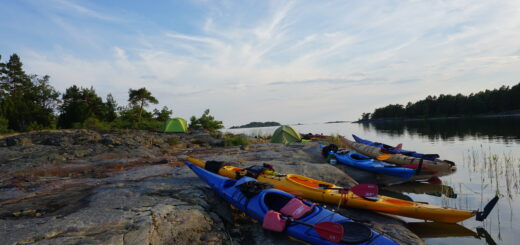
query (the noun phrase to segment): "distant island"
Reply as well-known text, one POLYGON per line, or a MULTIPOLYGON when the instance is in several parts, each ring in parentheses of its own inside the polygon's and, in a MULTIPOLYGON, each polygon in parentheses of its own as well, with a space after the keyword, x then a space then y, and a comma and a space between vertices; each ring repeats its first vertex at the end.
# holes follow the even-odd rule
POLYGON ((345 123, 348 121, 332 121, 328 122, 324 122, 327 124, 340 123, 345 123))
POLYGON ((248 128, 263 127, 280 126, 281 126, 281 124, 277 122, 251 122, 249 123, 244 125, 238 126, 234 126, 230 127, 230 129, 243 128, 248 128))
POLYGON ((468 96, 460 94, 454 95, 450 95, 428 96, 424 99, 413 103, 409 101, 406 106, 399 104, 392 104, 376 109, 371 113, 363 113, 357 122, 364 122, 396 120, 436 119, 460 117, 487 116, 507 116, 517 114, 520 110, 520 82, 512 87, 506 86, 502 86, 498 89, 481 91, 477 93, 472 93, 468 96))

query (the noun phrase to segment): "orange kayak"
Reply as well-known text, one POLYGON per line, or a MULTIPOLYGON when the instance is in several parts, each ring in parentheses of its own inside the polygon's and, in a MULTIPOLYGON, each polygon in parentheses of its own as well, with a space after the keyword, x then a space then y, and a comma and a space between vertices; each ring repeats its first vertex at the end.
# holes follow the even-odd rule
MULTIPOLYGON (((355 195, 351 190, 341 194, 343 188, 327 182, 317 180, 304 176, 292 174, 282 175, 274 174, 269 171, 264 171, 256 177, 257 181, 271 184, 276 188, 300 197, 316 201, 347 207, 364 209, 402 216, 424 220, 429 220, 447 223, 456 223, 475 216, 477 212, 443 207, 398 199, 386 196, 380 195, 375 199, 369 199, 355 195)), ((206 166, 206 162, 188 156, 187 160, 198 166, 214 172, 226 177, 234 179, 243 175, 246 170, 244 169, 232 166, 206 166)))

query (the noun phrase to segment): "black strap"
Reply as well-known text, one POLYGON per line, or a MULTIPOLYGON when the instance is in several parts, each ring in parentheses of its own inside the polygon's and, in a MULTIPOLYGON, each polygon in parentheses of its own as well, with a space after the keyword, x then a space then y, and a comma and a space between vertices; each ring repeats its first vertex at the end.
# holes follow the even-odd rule
POLYGON ((322 155, 325 159, 328 156, 330 151, 336 152, 340 149, 339 148, 338 146, 334 144, 329 144, 331 145, 326 146, 323 148, 322 149, 322 155))
POLYGON ((416 175, 419 175, 422 168, 423 162, 424 159, 421 158, 419 162, 419 164, 416 170, 416 175))
POLYGON ((246 176, 251 177, 256 179, 261 173, 263 173, 266 168, 267 167, 262 166, 255 165, 245 168, 246 172, 247 170, 246 176))
POLYGON ((218 172, 223 165, 224 167, 224 162, 219 161, 215 161, 209 160, 211 161, 206 161, 205 168, 207 170, 214 173, 218 173, 218 172))
POLYGON ((251 177, 256 179, 261 174, 266 170, 272 170, 274 169, 272 165, 265 163, 264 162, 263 166, 254 165, 246 168, 239 171, 235 172, 235 179, 239 179, 245 176, 251 177))
POLYGON ((266 189, 270 189, 274 188, 273 184, 254 181, 249 181, 236 186, 242 193, 242 194, 248 198, 252 198, 254 196, 258 194, 262 191, 266 189))
POLYGON ((423 154, 423 157, 428 158, 435 159, 441 157, 437 154, 423 154))

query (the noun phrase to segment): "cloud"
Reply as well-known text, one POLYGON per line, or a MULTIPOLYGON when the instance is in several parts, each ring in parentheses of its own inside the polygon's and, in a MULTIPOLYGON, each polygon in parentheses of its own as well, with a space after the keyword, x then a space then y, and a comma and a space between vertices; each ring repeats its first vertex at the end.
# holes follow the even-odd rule
POLYGON ((268 84, 271 85, 293 85, 297 86, 306 85, 331 84, 349 86, 347 85, 359 84, 380 83, 386 81, 386 79, 382 78, 366 78, 362 79, 317 79, 298 81, 282 81, 272 82, 268 84))
POLYGON ((125 22, 125 20, 121 18, 116 17, 112 15, 106 14, 101 13, 100 9, 91 9, 83 5, 69 1, 63 0, 53 0, 52 2, 54 3, 56 8, 65 9, 69 12, 73 12, 76 14, 78 14, 92 18, 105 21, 114 22, 125 22))
POLYGON ((127 60, 128 58, 127 54, 126 53, 123 49, 118 47, 114 47, 114 52, 117 59, 123 60, 127 60))
POLYGON ((71 85, 92 86, 103 92, 111 91, 121 103, 125 103, 128 89, 146 86, 165 105, 181 116, 190 116, 210 107, 215 116, 231 124, 243 124, 251 120, 314 121, 317 114, 324 120, 350 120, 358 118, 360 114, 390 103, 404 103, 430 95, 454 93, 497 87, 505 83, 518 80, 519 72, 520 5, 513 1, 479 2, 464 1, 434 2, 345 2, 341 1, 321 2, 294 2, 262 1, 253 3, 200 1, 187 3, 188 7, 178 3, 164 4, 164 9, 154 9, 154 14, 141 14, 146 11, 121 5, 117 11, 93 3, 67 2, 59 0, 49 9, 46 21, 62 31, 59 41, 49 38, 50 46, 21 45, 22 59, 31 73, 51 75, 53 84, 62 90, 71 85), (124 12, 142 21, 118 19, 118 12, 124 12), (99 21, 82 21, 69 13, 99 21))

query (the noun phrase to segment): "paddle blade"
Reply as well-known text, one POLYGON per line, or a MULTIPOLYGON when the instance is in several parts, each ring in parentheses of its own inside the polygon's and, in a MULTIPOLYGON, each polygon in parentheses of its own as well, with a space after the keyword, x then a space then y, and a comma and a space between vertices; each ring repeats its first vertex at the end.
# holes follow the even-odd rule
POLYGON ((392 155, 388 154, 382 154, 384 155, 380 155, 375 158, 380 161, 384 161, 390 158, 392 155))
POLYGON ((398 150, 402 150, 402 143, 399 144, 394 148, 398 150))
POLYGON ((427 180, 428 183, 433 184, 442 184, 442 180, 436 176, 433 177, 427 180))
POLYGON ((359 184, 349 189, 353 192, 353 193, 359 196, 364 197, 377 197, 378 195, 378 186, 374 184, 359 184))
POLYGON ((489 214, 495 206, 497 203, 499 199, 498 195, 497 195, 485 206, 483 211, 477 213, 476 218, 477 221, 482 221, 486 219, 489 214))
POLYGON ((319 223, 318 223, 313 227, 317 232, 320 236, 327 240, 334 242, 340 242, 343 236, 344 230, 342 225, 337 223, 331 222, 321 222, 319 223))

